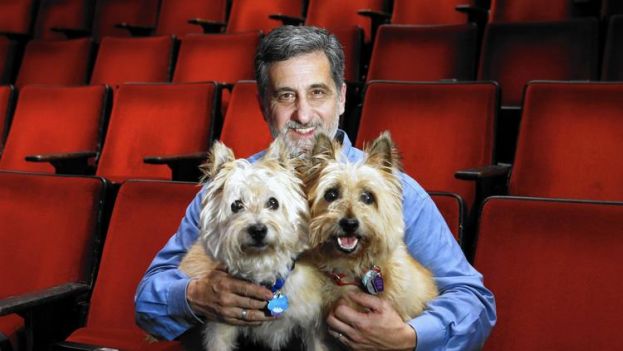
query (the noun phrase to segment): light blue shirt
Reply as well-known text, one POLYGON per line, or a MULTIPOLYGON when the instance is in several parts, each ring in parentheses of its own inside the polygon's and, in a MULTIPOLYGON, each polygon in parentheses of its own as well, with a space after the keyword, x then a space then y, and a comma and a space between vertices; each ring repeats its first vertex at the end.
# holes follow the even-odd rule
MULTIPOLYGON (((404 200, 403 210, 406 228, 405 241, 412 256, 432 272, 441 295, 429 303, 424 313, 408 322, 417 332, 417 350, 472 350, 481 348, 495 323, 496 319, 495 302, 492 293, 483 286, 483 276, 469 264, 429 195, 418 183, 406 174, 401 174, 404 200)), ((198 238, 200 205, 203 192, 199 192, 187 209, 186 213, 177 231, 154 259, 138 287, 135 302, 137 324, 151 334, 171 341, 199 323, 186 301, 186 291, 190 278, 178 269, 182 257, 198 238)), ((363 159, 363 152, 353 147, 346 134, 340 131, 343 136, 343 153, 350 162, 363 159)), ((249 161, 254 161, 262 156, 263 152, 251 157, 249 161)))

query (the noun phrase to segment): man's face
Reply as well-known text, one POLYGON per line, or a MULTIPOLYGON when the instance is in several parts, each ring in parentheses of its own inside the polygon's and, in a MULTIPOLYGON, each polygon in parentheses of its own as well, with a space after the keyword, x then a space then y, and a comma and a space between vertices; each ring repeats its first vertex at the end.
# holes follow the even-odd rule
POLYGON ((293 155, 299 154, 311 148, 316 134, 323 132, 333 137, 337 131, 340 115, 344 112, 346 84, 337 89, 332 79, 329 61, 323 52, 319 51, 297 56, 287 60, 273 63, 268 70, 269 86, 267 90, 267 100, 264 107, 264 112, 273 137, 284 135, 287 144, 293 155))

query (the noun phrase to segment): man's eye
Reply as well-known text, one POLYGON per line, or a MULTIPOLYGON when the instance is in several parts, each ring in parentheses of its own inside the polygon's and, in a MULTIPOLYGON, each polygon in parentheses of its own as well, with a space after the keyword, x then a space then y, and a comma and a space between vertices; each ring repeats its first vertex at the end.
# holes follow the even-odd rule
POLYGON ((327 92, 321 89, 316 89, 311 91, 311 96, 314 98, 321 98, 327 95, 327 92))
POLYGON ((294 93, 288 92, 286 93, 282 93, 278 95, 278 100, 281 102, 288 102, 293 101, 295 97, 294 93))

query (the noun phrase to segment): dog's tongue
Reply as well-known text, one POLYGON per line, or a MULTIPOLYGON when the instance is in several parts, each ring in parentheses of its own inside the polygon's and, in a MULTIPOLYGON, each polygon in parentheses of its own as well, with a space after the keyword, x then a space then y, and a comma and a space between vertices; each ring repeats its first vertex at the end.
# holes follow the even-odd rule
POLYGON ((351 250, 355 248, 358 243, 358 238, 355 236, 341 236, 337 238, 338 244, 341 248, 347 250, 351 250))

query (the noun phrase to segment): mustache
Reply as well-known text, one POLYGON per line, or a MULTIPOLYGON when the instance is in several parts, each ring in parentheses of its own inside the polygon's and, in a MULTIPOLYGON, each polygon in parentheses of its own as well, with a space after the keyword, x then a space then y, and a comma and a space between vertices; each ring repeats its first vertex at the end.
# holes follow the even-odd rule
POLYGON ((283 128, 284 130, 291 129, 313 128, 317 128, 317 127, 321 126, 321 123, 317 121, 312 122, 304 124, 294 121, 287 121, 283 128))

